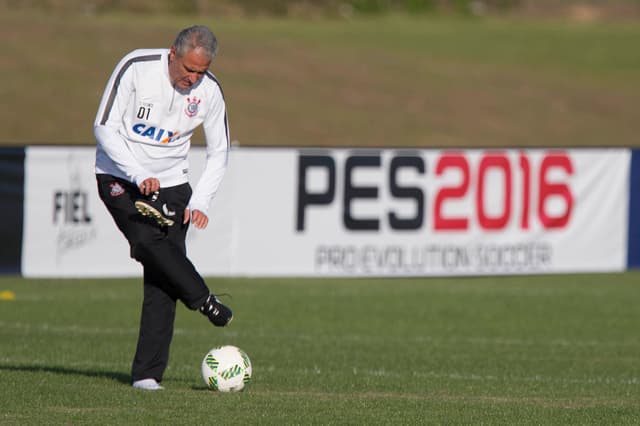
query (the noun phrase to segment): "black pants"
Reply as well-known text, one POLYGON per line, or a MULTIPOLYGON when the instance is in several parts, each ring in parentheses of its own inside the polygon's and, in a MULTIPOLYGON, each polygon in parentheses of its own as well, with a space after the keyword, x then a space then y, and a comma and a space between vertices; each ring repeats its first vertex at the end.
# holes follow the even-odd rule
POLYGON ((135 185, 110 175, 98 174, 97 179, 99 194, 119 229, 130 243, 131 257, 143 264, 144 286, 144 295, 137 348, 132 367, 132 377, 134 381, 149 378, 161 381, 169 359, 169 349, 173 333, 177 299, 182 301, 189 309, 195 310, 204 303, 210 292, 204 281, 186 255, 186 246, 185 242, 188 224, 183 224, 184 210, 190 198, 192 191, 188 183, 172 187, 161 188, 158 200, 153 204, 160 206, 165 203, 169 209, 177 213, 173 217, 175 224, 169 227, 161 227, 152 219, 141 215, 135 207, 134 201, 146 198, 135 185))

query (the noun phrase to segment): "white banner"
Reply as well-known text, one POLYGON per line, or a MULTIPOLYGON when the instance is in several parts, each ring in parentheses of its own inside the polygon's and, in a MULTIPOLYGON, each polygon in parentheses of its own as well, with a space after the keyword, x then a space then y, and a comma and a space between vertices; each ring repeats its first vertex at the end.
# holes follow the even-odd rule
POLYGON ((433 150, 379 150, 278 151, 253 149, 237 152, 235 167, 240 168, 246 183, 233 192, 242 198, 235 201, 237 227, 233 271, 250 275, 320 275, 353 276, 506 274, 624 270, 626 259, 627 200, 630 154, 625 150, 507 150, 493 151, 471 150, 452 152, 433 150))
MULTIPOLYGON (((412 276, 513 274, 568 272, 619 271, 626 268, 629 149, 531 150, 310 150, 242 148, 233 150, 229 170, 210 212, 211 224, 205 231, 191 229, 188 236, 189 256, 204 275, 285 276, 412 276)), ((25 224, 23 252, 23 273, 28 276, 119 276, 140 274, 141 267, 128 257, 128 246, 96 194, 92 148, 36 148, 27 150, 25 224)), ((195 148, 191 157, 194 182, 204 161, 204 149, 195 148)))
MULTIPOLYGON (((66 277, 141 276, 142 267, 129 256, 129 247, 98 195, 94 169, 95 149, 88 147, 27 147, 25 173, 25 197, 22 266, 23 275, 29 277, 66 277)), ((220 275, 231 274, 231 218, 229 209, 224 216, 218 214, 215 206, 231 204, 222 188, 210 213, 214 219, 205 231, 190 230, 188 236, 188 250, 194 263, 205 273, 220 275)), ((204 164, 204 149, 195 149, 192 161, 192 169, 197 177, 204 164)))

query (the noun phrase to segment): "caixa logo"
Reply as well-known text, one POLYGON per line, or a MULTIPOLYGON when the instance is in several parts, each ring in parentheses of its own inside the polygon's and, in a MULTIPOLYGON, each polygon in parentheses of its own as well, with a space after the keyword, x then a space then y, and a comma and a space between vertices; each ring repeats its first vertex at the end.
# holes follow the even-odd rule
POLYGON ((132 130, 137 134, 155 141, 165 144, 175 141, 179 137, 179 133, 176 131, 172 131, 161 128, 157 128, 153 126, 148 126, 142 123, 137 123, 132 126, 132 130))
POLYGON ((536 228, 549 229, 565 228, 569 225, 575 202, 569 179, 575 174, 572 158, 565 151, 435 151, 389 152, 339 155, 335 152, 324 154, 300 154, 298 158, 298 181, 296 211, 296 231, 301 232, 312 227, 307 218, 308 212, 339 204, 342 224, 346 230, 361 231, 376 231, 383 227, 396 231, 417 230, 427 227, 437 232, 451 232, 479 229, 483 231, 499 231, 511 227, 525 232, 536 228), (356 205, 368 204, 366 212, 355 210, 356 205), (311 175, 323 181, 311 184, 311 175))

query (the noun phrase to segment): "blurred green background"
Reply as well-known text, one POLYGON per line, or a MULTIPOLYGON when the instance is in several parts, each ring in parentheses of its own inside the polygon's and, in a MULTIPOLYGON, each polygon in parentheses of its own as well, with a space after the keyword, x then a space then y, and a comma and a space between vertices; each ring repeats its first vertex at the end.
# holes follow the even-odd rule
MULTIPOLYGON (((211 66, 226 94, 232 139, 244 146, 494 147, 499 146, 640 146, 640 1, 414 0, 228 0, 224 1, 114 0, 5 0, 0 2, 0 116, 3 132, 0 144, 94 144, 92 125, 105 84, 118 60, 135 48, 169 47, 180 28, 197 23, 211 26, 220 41, 220 53, 211 66)), ((195 134, 194 143, 202 144, 202 133, 195 134)))

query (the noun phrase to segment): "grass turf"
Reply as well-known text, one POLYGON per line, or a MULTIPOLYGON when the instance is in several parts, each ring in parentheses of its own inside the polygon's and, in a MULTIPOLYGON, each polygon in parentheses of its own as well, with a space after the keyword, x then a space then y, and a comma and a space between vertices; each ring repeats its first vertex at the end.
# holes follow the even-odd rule
MULTIPOLYGON (((123 55, 136 48, 169 46, 177 30, 197 22, 212 26, 220 41, 220 53, 211 68, 223 85, 227 102, 232 138, 242 145, 315 146, 445 146, 639 146, 640 111, 637 107, 640 99, 640 26, 639 22, 585 24, 495 19, 412 18, 396 16, 372 19, 336 20, 287 20, 252 18, 121 15, 85 15, 0 11, 0 35, 4 48, 0 60, 0 80, 7 82, 0 90, 2 98, 3 144, 95 144, 91 126, 109 74, 123 55)), ((193 142, 202 144, 202 132, 197 132, 193 142)))
POLYGON ((128 374, 136 341, 141 295, 140 280, 36 280, 0 277, 0 289, 15 292, 15 300, 0 301, 0 424, 196 424, 201 423, 248 424, 636 424, 640 419, 640 339, 637 332, 640 316, 636 302, 640 298, 639 271, 621 274, 557 275, 527 277, 424 279, 209 279, 216 292, 229 292, 236 317, 229 329, 215 329, 200 315, 180 306, 164 392, 152 393, 131 389, 128 374), (246 349, 254 364, 254 382, 241 394, 220 394, 206 390, 200 376, 200 363, 208 348, 230 343, 246 349))
MULTIPOLYGON (((202 317, 181 307, 163 393, 145 393, 128 387, 128 372, 135 345, 141 297, 139 280, 34 280, 0 277, 0 289, 16 292, 16 301, 0 301, 0 424, 208 424, 638 424, 640 415, 639 273, 526 277, 387 280, 210 280, 217 291, 233 293, 234 323, 226 330, 213 329, 202 317), (242 394, 224 395, 206 391, 198 369, 206 350, 220 344, 236 344, 248 352, 254 364, 254 383, 242 394)), ((213 68, 226 89, 233 137, 248 145, 308 145, 385 146, 638 145, 639 25, 576 25, 485 20, 421 20, 386 18, 346 22, 221 19, 210 23, 221 39, 222 51, 213 68)), ((122 55, 133 48, 167 46, 177 30, 194 22, 194 18, 121 16, 97 17, 2 13, 0 34, 6 44, 0 74, 9 84, 2 88, 5 143, 73 143, 93 145, 91 124, 108 75, 122 55)))

